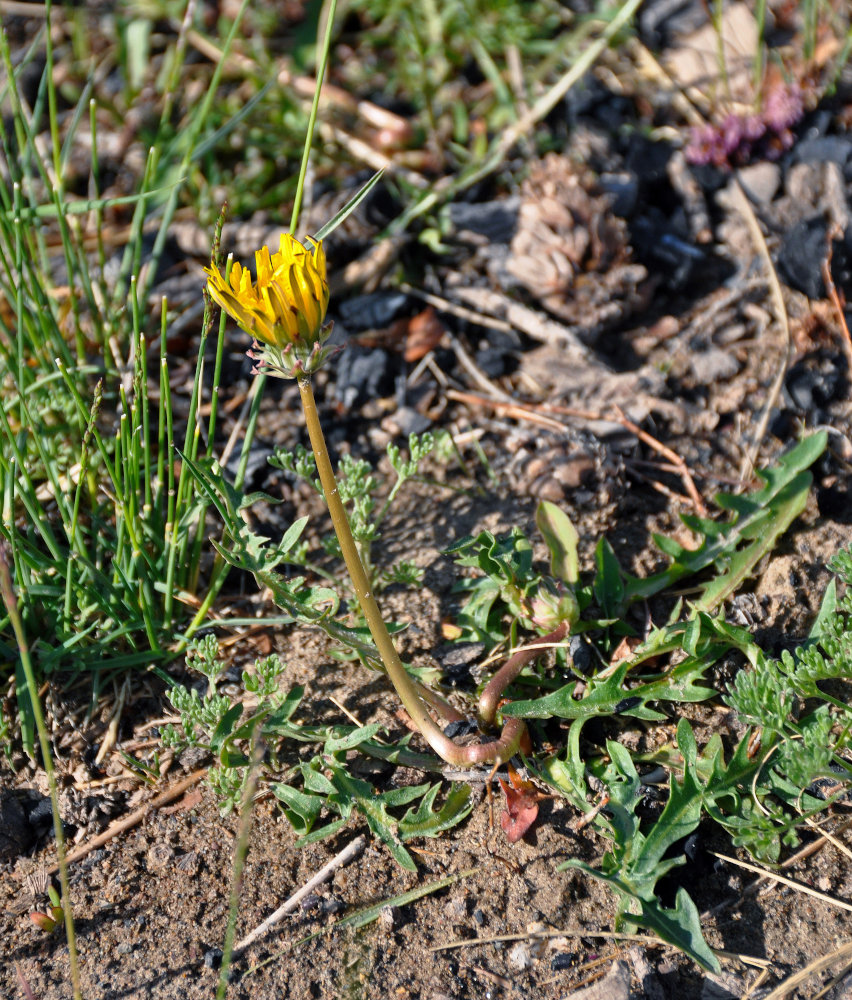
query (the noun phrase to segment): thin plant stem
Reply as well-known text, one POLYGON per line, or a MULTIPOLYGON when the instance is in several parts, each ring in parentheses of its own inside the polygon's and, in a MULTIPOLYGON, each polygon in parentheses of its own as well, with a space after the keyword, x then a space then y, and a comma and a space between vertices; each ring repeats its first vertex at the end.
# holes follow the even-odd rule
POLYGON ((51 0, 45 0, 45 18, 46 30, 44 38, 45 42, 45 69, 44 78, 47 84, 47 89, 49 112, 49 125, 53 158, 54 182, 57 192, 61 196, 63 185, 60 156, 61 150, 61 144, 59 138, 57 105, 54 72, 53 50, 51 25, 52 5, 51 0))
POLYGON ((218 1000, 224 1000, 227 990, 229 973, 236 936, 236 926, 239 909, 239 892, 248 851, 252 812, 252 803, 257 786, 258 773, 262 757, 262 751, 255 732, 252 738, 252 765, 246 777, 242 799, 239 827, 235 844, 229 903, 229 914, 226 928, 219 983, 216 996, 218 1000))
POLYGON ((0 548, 0 590, 18 646, 21 662, 29 693, 31 706, 36 725, 43 762, 48 781, 52 812, 62 895, 61 899, 64 915, 73 992, 75 1000, 82 1000, 75 932, 71 904, 64 835, 58 801, 58 791, 50 744, 40 701, 33 667, 5 553, 0 548))
POLYGON ((372 592, 369 580, 359 555, 339 491, 319 418, 310 378, 304 375, 297 380, 301 396, 309 437, 316 461, 318 473, 334 528, 357 599, 387 673, 409 716, 434 751, 449 763, 458 765, 494 761, 505 762, 517 752, 525 728, 522 720, 508 719, 500 740, 490 743, 461 748, 447 737, 431 718, 413 682, 402 663, 372 592))
POLYGON ((326 22, 326 29, 318 61, 316 83, 307 130, 290 223, 290 232, 294 234, 299 219, 308 165, 318 113, 319 101, 324 77, 328 62, 333 26, 336 12, 337 0, 330 0, 326 22))
POLYGON ((536 659, 547 648, 564 640, 570 629, 569 621, 563 621, 554 630, 515 653, 493 676, 481 693, 478 704, 478 718, 480 722, 489 725, 493 724, 503 692, 513 682, 524 667, 536 659))
POLYGON ((69 549, 66 570, 66 580, 63 622, 63 628, 67 635, 71 630, 71 598, 73 585, 75 564, 81 554, 89 562, 84 542, 78 538, 77 532, 79 521, 81 496, 88 473, 89 459, 89 448, 92 429, 100 411, 102 396, 102 379, 96 385, 89 425, 82 439, 80 457, 80 470, 75 492, 69 538, 69 549))

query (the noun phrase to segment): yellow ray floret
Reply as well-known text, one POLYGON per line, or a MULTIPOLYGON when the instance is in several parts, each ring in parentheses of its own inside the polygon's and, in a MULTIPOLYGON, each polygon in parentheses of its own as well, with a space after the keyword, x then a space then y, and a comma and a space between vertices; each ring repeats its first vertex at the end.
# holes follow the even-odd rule
POLYGON ((318 340, 322 331, 329 300, 329 288, 326 275, 326 260, 322 242, 308 238, 312 246, 307 248, 290 234, 281 235, 279 251, 271 255, 266 245, 255 254, 256 280, 253 284, 250 270, 235 261, 227 281, 216 266, 206 268, 209 292, 214 301, 234 319, 240 327, 257 340, 280 350, 289 346, 308 349, 318 340))

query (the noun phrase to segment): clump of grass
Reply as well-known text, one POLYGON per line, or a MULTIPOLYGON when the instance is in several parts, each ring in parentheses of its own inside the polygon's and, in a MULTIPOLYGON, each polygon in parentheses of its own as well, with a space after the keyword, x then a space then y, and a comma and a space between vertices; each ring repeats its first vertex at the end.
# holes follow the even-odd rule
MULTIPOLYGON (((0 535, 7 544, 21 618, 37 676, 92 673, 98 684, 106 672, 164 662, 176 653, 204 619, 227 566, 207 578, 201 568, 215 557, 207 540, 206 505, 178 458, 178 451, 199 459, 215 447, 224 326, 214 329, 209 308, 205 311, 185 425, 179 426, 175 417, 166 345, 170 314, 165 298, 155 318, 146 307, 159 258, 177 207, 180 185, 169 177, 187 169, 203 135, 220 75, 213 73, 203 100, 189 109, 183 148, 167 143, 174 88, 186 55, 186 35, 177 37, 160 122, 137 192, 119 201, 134 208, 128 236, 114 278, 108 279, 105 212, 117 207, 117 199, 101 199, 100 121, 106 113, 85 88, 61 135, 49 29, 44 41, 48 58, 35 107, 23 101, 18 83, 23 64, 14 66, 4 30, 0 32, 0 56, 8 73, 3 95, 12 108, 11 130, 0 122, 0 143, 9 171, 0 189, 0 379, 0 484, 3 507, 0 535), (65 191, 66 152, 88 125, 91 144, 89 198, 82 200, 65 191), (141 271, 145 222, 156 205, 159 223, 147 269, 141 271), (35 126, 46 111, 50 144, 45 149, 35 126), (211 395, 210 417, 202 422, 199 410, 204 392, 211 395), (215 359, 211 373, 205 360, 211 340, 215 359)), ((33 753, 34 721, 31 688, 18 665, 16 683, 24 748, 33 753)), ((15 662, 9 616, 0 622, 0 647, 7 662, 15 662)), ((226 51, 236 33, 238 18, 224 44, 226 51)))

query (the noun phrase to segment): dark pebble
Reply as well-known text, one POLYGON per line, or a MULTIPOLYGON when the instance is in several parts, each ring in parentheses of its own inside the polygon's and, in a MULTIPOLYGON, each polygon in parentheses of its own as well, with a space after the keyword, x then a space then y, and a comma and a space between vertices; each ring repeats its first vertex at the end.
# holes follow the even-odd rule
POLYGON ((653 141, 646 138, 633 135, 627 150, 625 166, 628 171, 636 176, 640 185, 649 185, 656 193, 668 184, 668 165, 672 155, 672 148, 669 143, 653 141))
POLYGON ((820 267, 827 254, 827 222, 822 215, 803 220, 796 224, 783 236, 777 258, 778 270, 782 278, 788 285, 813 299, 822 299, 826 291, 820 267))
POLYGON ((817 489, 817 504, 821 516, 830 518, 844 524, 852 523, 852 496, 848 487, 841 485, 829 486, 817 489))
POLYGON ((511 373, 517 366, 516 358, 497 348, 487 347, 476 352, 475 357, 476 364, 487 377, 496 378, 511 373))
POLYGON ((478 731, 478 727, 474 720, 470 719, 463 719, 451 722, 444 728, 444 735, 451 739, 454 739, 462 736, 469 735, 478 731))
POLYGON ((605 173, 601 175, 600 182, 603 189, 613 197, 612 208, 612 213, 625 219, 631 217, 637 208, 639 190, 639 183, 636 175, 629 172, 622 173, 605 173))
POLYGON ((520 197, 511 197, 504 199, 481 203, 452 203, 449 208, 450 221, 456 230, 466 230, 484 236, 493 243, 508 243, 514 235, 520 203, 520 197))
POLYGON ((619 701, 613 708, 613 714, 618 714, 629 711, 642 703, 642 698, 637 696, 630 696, 619 701))
POLYGON ((634 247, 640 260, 661 273, 667 288, 676 291, 690 284, 697 266, 706 261, 704 253, 671 229, 670 223, 658 211, 652 211, 647 214, 637 218, 631 224, 631 233, 634 247))
POLYGON ((560 971, 570 969, 574 964, 576 957, 574 953, 557 953, 551 960, 550 967, 552 971, 560 971))
POLYGON ((27 810, 29 822, 35 829, 38 836, 52 826, 53 822, 52 806, 49 797, 40 797, 35 803, 25 807, 27 810))
POLYGON ((699 835, 695 833, 688 837, 684 843, 684 853, 690 862, 696 863, 703 854, 703 850, 701 847, 699 835))
POLYGON ((445 682, 455 684, 466 684, 472 681, 471 666, 475 663, 484 655, 485 647, 483 643, 462 643, 456 646, 451 646, 445 651, 438 651, 437 656, 442 668, 445 682))
POLYGON ((481 909, 477 908, 473 911, 472 915, 474 920, 479 926, 483 926, 486 921, 485 915, 481 909))
POLYGON ((22 805, 14 792, 6 791, 0 797, 0 860, 13 860, 25 852, 35 839, 34 831, 22 805))
POLYGON ((404 312, 410 308, 411 300, 407 294, 400 292, 376 292, 347 299, 339 305, 338 311, 342 319, 352 330, 359 331, 387 327, 404 312))
POLYGON ((221 966, 223 956, 223 952, 220 948, 214 947, 204 952, 203 960, 205 967, 212 969, 218 970, 221 966))
POLYGON ((824 406, 836 398, 844 387, 845 381, 839 368, 826 357, 818 367, 811 367, 808 363, 811 359, 795 364, 790 370, 785 381, 785 388, 793 404, 799 409, 807 413, 812 413, 815 408, 824 406))
POLYGON ((852 177, 852 139, 844 136, 822 136, 807 138, 797 143, 792 153, 791 158, 794 163, 800 162, 813 163, 833 162, 840 166, 847 181, 852 177))
POLYGON ((421 435, 432 426, 432 422, 427 416, 408 406, 401 406, 388 418, 382 422, 382 429, 397 436, 408 438, 411 434, 421 435))
POLYGON ((362 405, 367 400, 388 396, 393 390, 393 376, 391 356, 382 349, 368 349, 351 345, 339 357, 337 364, 337 376, 336 395, 346 410, 362 405))
POLYGON ((574 668, 583 675, 588 675, 593 671, 598 661, 590 644, 579 635, 573 635, 569 641, 569 652, 574 668))
POLYGON ((449 647, 442 647, 435 653, 444 668, 472 664, 485 654, 485 643, 460 643, 449 647))
POLYGON ((688 34, 705 25, 707 16, 706 9, 699 0, 645 0, 636 16, 639 35, 644 44, 653 51, 659 51, 670 45, 675 39, 688 34))
MULTIPOLYGON (((268 460, 270 449, 269 442, 255 439, 250 446, 245 469, 244 485, 252 489, 260 488, 267 481, 269 472, 268 460)), ((242 458, 240 449, 236 448, 231 454, 225 468, 227 473, 231 477, 236 477, 242 458)))

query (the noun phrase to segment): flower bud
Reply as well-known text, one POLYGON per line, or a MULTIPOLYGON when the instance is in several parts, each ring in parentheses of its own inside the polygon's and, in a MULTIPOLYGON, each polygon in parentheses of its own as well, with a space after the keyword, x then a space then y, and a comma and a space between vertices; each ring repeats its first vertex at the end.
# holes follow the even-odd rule
POLYGON ((574 594, 559 583, 542 582, 534 597, 529 601, 529 616, 533 625, 548 632, 553 630, 566 620, 571 626, 579 617, 579 608, 574 594))

